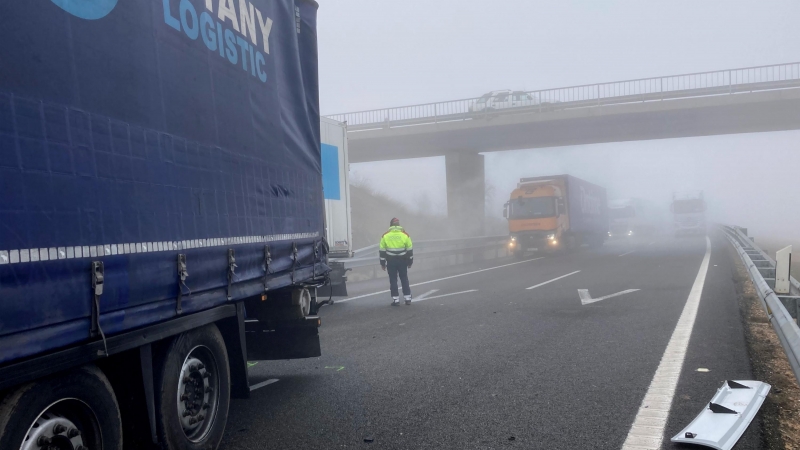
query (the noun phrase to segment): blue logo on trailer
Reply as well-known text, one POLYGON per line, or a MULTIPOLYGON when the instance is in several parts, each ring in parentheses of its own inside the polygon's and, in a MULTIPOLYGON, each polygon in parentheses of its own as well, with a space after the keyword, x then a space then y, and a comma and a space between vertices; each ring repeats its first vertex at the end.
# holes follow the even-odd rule
POLYGON ((67 12, 77 17, 89 20, 95 20, 100 19, 106 16, 116 7, 118 0, 50 0, 55 4, 67 12))
POLYGON ((339 152, 338 147, 323 143, 321 146, 321 161, 324 199, 341 200, 339 169, 339 152))

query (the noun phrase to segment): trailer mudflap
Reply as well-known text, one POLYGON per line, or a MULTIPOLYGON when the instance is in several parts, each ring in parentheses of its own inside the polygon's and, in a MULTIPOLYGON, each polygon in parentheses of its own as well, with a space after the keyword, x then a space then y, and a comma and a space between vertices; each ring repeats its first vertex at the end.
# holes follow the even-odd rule
POLYGON ((340 296, 344 297, 348 296, 346 283, 347 281, 347 271, 352 269, 345 269, 345 263, 341 261, 337 261, 328 259, 328 265, 331 270, 329 275, 330 283, 323 286, 317 289, 318 298, 324 298, 330 296, 340 296))
POLYGON ((245 322, 245 334, 248 360, 272 360, 308 358, 321 356, 321 349, 318 331, 321 322, 318 316, 309 316, 304 319, 274 323, 268 323, 250 320, 245 322))

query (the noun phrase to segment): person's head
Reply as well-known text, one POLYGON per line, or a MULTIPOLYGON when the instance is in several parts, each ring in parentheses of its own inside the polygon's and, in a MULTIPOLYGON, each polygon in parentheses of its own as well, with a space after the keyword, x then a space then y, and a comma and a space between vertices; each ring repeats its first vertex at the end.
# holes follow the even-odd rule
POLYGON ((398 218, 392 218, 390 222, 390 226, 399 226, 400 224, 400 222, 398 218))

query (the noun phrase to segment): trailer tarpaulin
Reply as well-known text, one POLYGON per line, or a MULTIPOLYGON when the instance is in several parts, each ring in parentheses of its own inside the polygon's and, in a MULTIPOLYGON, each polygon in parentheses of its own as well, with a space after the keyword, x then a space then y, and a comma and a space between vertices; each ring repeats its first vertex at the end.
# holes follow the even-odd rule
POLYGON ((30 0, 0 2, 0 169, 0 363, 90 338, 98 270, 94 262, 101 262, 100 327, 111 334, 321 277, 326 273, 320 152, 315 2, 304 0, 30 0), (189 275, 181 282, 182 266, 189 275))

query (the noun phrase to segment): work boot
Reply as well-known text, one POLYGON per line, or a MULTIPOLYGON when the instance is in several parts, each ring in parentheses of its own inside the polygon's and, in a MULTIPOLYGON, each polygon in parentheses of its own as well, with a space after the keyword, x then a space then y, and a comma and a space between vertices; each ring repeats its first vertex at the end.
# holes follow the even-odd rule
POLYGON ((411 305, 412 301, 412 296, 410 295, 405 295, 405 304, 407 305, 411 305))
POLYGON ((398 306, 400 304, 398 296, 393 296, 393 301, 391 305, 394 306, 398 306))

